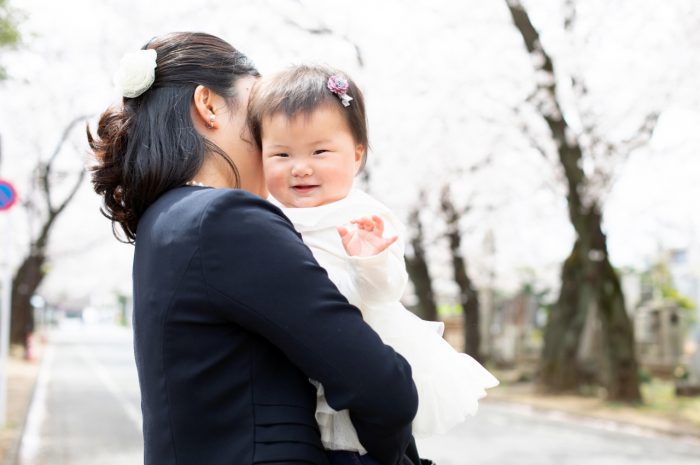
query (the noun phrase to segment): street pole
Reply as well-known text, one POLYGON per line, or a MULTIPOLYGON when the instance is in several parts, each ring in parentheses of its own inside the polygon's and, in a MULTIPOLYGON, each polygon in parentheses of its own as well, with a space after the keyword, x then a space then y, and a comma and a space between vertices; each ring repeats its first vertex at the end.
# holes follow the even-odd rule
POLYGON ((2 274, 2 293, 0 303, 0 428, 4 428, 7 421, 7 387, 8 375, 7 368, 8 364, 9 348, 11 296, 12 279, 11 262, 12 238, 12 228, 9 216, 9 212, 5 211, 4 217, 4 260, 2 274))

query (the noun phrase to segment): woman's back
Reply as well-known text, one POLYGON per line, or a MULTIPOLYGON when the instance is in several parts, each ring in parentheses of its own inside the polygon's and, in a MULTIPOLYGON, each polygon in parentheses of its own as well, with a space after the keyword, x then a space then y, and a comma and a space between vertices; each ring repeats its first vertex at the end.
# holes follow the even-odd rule
POLYGON ((271 204, 245 191, 186 187, 169 191, 149 208, 139 223, 134 264, 134 316, 135 350, 142 396, 146 464, 237 464, 301 462, 327 464, 314 416, 315 390, 307 378, 325 380, 331 405, 356 411, 359 435, 365 432, 369 450, 396 455, 396 446, 375 436, 375 429, 411 421, 416 397, 410 382, 410 368, 367 330, 358 311, 337 293, 285 217, 271 204), (385 425, 373 425, 370 416, 385 425))
MULTIPOLYGON (((274 460, 276 449, 283 453, 277 460, 297 458, 325 463, 313 415, 315 392, 305 376, 276 348, 260 337, 245 330, 234 323, 218 308, 216 299, 211 299, 203 276, 200 243, 199 226, 207 204, 222 191, 190 188, 172 190, 152 206, 140 222, 134 265, 134 315, 135 349, 142 393, 147 464, 173 463, 228 464, 235 462, 245 464, 274 460), (281 387, 274 379, 285 380, 281 387)), ((253 197, 242 192, 235 193, 243 197, 253 197)))

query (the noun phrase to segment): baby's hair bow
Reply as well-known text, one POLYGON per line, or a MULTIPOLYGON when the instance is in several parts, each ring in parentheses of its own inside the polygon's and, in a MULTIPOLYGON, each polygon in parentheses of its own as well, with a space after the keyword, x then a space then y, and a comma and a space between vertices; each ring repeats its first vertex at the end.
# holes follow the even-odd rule
POLYGON ((327 82, 327 86, 330 91, 338 96, 345 107, 350 106, 350 101, 354 99, 346 93, 349 87, 349 84, 347 80, 341 76, 335 74, 330 76, 327 82))

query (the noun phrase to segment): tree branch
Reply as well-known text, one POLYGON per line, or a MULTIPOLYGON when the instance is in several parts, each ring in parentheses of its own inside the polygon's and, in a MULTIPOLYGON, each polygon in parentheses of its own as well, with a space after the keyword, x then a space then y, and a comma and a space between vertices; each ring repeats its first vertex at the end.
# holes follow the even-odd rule
POLYGON ((571 32, 575 26, 577 18, 577 13, 576 4, 574 0, 566 0, 563 5, 564 9, 564 27, 566 31, 571 32))
POLYGON ((76 181, 71 190, 64 200, 54 212, 55 216, 61 213, 71 201, 78 191, 84 179, 86 174, 86 170, 82 169, 76 181))
POLYGON ((568 186, 568 193, 569 215, 574 228, 580 232, 585 226, 582 222, 584 209, 591 205, 584 205, 584 189, 586 178, 581 166, 582 150, 578 140, 565 119, 558 99, 556 85, 556 76, 552 59, 542 46, 539 34, 535 28, 520 0, 505 0, 513 21, 523 40, 525 46, 531 56, 538 59, 533 61, 536 71, 544 71, 550 77, 545 81, 540 80, 537 85, 546 100, 539 105, 538 111, 547 124, 557 145, 559 160, 564 170, 568 186))
MULTIPOLYGON (((84 121, 92 117, 92 115, 80 115, 71 120, 68 125, 64 128, 60 138, 53 151, 45 163, 40 163, 39 172, 39 177, 47 208, 50 214, 55 211, 53 205, 51 195, 51 183, 50 178, 53 165, 56 159, 75 126, 84 121)), ((81 181, 83 175, 81 173, 81 181)))
POLYGON ((658 122, 660 114, 657 112, 652 112, 646 116, 644 120, 632 137, 624 140, 618 145, 617 143, 618 151, 625 154, 629 154, 632 151, 646 144, 651 138, 658 122))
POLYGON ((340 38, 352 46, 355 52, 355 57, 360 68, 364 68, 364 59, 362 51, 359 45, 348 37, 347 35, 343 35, 337 34, 334 30, 318 21, 319 25, 315 27, 305 27, 290 18, 285 18, 285 22, 289 25, 312 35, 331 36, 335 36, 340 38))
POLYGON ((550 161, 550 157, 547 152, 545 148, 540 142, 538 138, 534 135, 532 130, 525 119, 521 111, 517 108, 513 108, 513 112, 516 117, 518 126, 520 129, 522 134, 526 137, 528 141, 530 146, 538 152, 546 161, 550 161))
POLYGON ((81 115, 76 117, 72 120, 69 123, 64 129, 60 138, 52 153, 49 157, 46 163, 48 166, 52 165, 54 161, 60 152, 64 144, 70 135, 70 134, 76 125, 81 122, 91 118, 94 115, 87 114, 85 115, 81 115))

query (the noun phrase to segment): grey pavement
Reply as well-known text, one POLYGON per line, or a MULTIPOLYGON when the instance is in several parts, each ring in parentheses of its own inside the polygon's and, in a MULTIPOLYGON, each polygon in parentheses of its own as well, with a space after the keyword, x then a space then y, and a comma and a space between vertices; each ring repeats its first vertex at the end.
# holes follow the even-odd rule
POLYGON ((544 413, 525 406, 491 402, 482 402, 478 414, 445 435, 417 441, 421 455, 433 459, 439 465, 650 465, 666 464, 671 465, 700 465, 700 443, 697 439, 664 437, 639 429, 597 420, 586 420, 557 412, 544 413))
MULTIPOLYGON (((73 325, 52 332, 40 375, 20 451, 20 465, 130 465, 143 463, 138 388, 130 332, 124 328, 73 325)), ((486 402, 475 417, 446 435, 417 440, 422 455, 433 459, 440 465, 589 465, 645 465, 658 464, 683 465, 689 464, 700 465, 700 442, 696 440, 661 437, 640 430, 624 429, 613 424, 574 418, 562 414, 538 412, 523 406, 486 402)))
POLYGON ((52 332, 43 360, 19 453, 19 465, 128 465, 143 463, 143 455, 138 385, 135 368, 130 332, 123 328, 74 324, 52 332))

